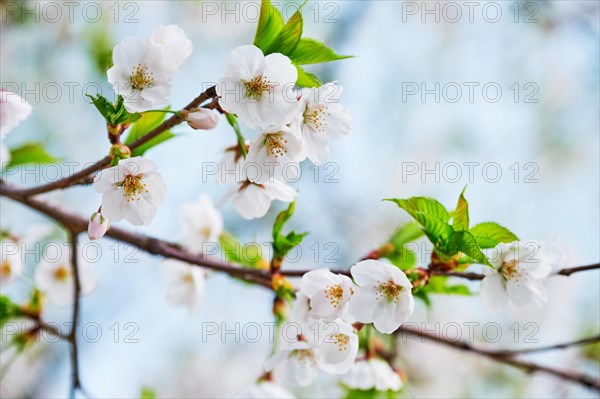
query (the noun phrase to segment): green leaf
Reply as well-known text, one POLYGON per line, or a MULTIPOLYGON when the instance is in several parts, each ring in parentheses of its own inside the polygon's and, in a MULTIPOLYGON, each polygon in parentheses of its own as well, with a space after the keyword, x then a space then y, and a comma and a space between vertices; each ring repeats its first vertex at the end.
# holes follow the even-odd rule
POLYGON ((147 387, 143 387, 141 390, 140 395, 140 399, 155 399, 156 397, 156 392, 152 389, 147 387))
POLYGON ((133 123, 142 116, 138 113, 131 114, 125 109, 123 96, 119 96, 117 101, 114 105, 104 97, 99 94, 95 97, 86 93, 88 98, 90 98, 92 102, 109 125, 117 125, 125 123, 133 123))
POLYGON ((456 230, 468 230, 469 222, 469 214, 468 203, 463 195, 466 189, 466 186, 461 193, 459 197, 455 212, 453 218, 453 228, 456 230))
POLYGON ((481 248, 493 248, 500 243, 508 243, 520 240, 516 235, 506 228, 494 222, 484 222, 474 226, 469 230, 476 240, 481 248))
MULTIPOLYGON (((151 131, 160 125, 164 120, 166 116, 166 113, 158 112, 149 112, 141 114, 140 118, 135 122, 124 143, 126 145, 128 145, 151 131)), ((176 136, 169 130, 167 130, 136 149, 132 152, 132 156, 141 156, 149 149, 176 136)))
POLYGON ((7 322, 14 318, 22 316, 24 314, 19 305, 13 303, 6 295, 0 295, 0 329, 7 322))
POLYGON ((10 149, 10 162, 8 163, 8 167, 12 167, 25 164, 44 164, 57 162, 56 158, 47 152, 43 143, 37 142, 28 142, 16 148, 10 149))
POLYGON ((276 53, 280 53, 286 55, 290 55, 297 47, 302 35, 303 25, 303 21, 300 9, 293 14, 293 15, 285 24, 281 30, 275 38, 264 51, 265 55, 276 53))
POLYGON ((387 201, 391 201, 396 203, 403 209, 408 212, 412 217, 414 213, 420 213, 437 218, 444 222, 449 222, 450 216, 445 207, 438 201, 432 198, 426 197, 412 197, 407 199, 384 199, 387 201))
POLYGON ((442 276, 431 276, 427 285, 422 289, 429 294, 438 294, 461 295, 466 295, 468 296, 473 295, 469 288, 465 285, 461 284, 453 285, 448 285, 448 277, 442 276))
POLYGON ((420 299, 425 305, 429 310, 431 307, 431 300, 428 295, 428 292, 424 288, 413 293, 413 297, 420 299))
POLYGON ((263 268, 263 266, 268 264, 268 262, 262 258, 262 251, 258 243, 242 244, 236 237, 229 233, 224 232, 219 238, 222 253, 223 253, 228 261, 234 263, 250 268, 263 268))
POLYGON ((460 231, 458 232, 454 232, 451 241, 456 243, 458 250, 466 255, 481 264, 491 266, 487 257, 481 250, 479 244, 474 236, 468 231, 460 231))
POLYGON ((294 64, 298 72, 298 77, 296 82, 296 86, 310 88, 314 88, 318 87, 322 85, 320 78, 316 75, 312 73, 308 72, 299 66, 294 64))
POLYGON ((276 219, 273 228, 273 234, 272 232, 273 242, 274 258, 284 258, 289 251, 301 243, 304 237, 308 234, 307 232, 299 233, 292 231, 286 235, 282 235, 281 231, 283 227, 291 217, 293 215, 295 208, 295 202, 292 202, 287 209, 281 212, 276 219))
POLYGON ((284 21, 279 11, 273 6, 269 0, 262 0, 261 9, 257 29, 254 40, 254 45, 265 51, 274 40, 284 27, 284 21))
MULTIPOLYGON (((396 249, 391 253, 384 256, 385 258, 389 259, 391 263, 403 270, 411 269, 415 266, 417 262, 417 258, 415 253, 404 245, 402 245, 394 248, 396 249)), ((422 230, 418 230, 423 234, 422 230)))
POLYGON ((307 38, 302 38, 293 52, 289 56, 294 63, 300 65, 324 63, 327 62, 345 59, 354 57, 352 56, 344 56, 336 54, 332 49, 328 47, 323 43, 313 39, 307 38))
POLYGON ((416 223, 411 222, 405 224, 397 229, 392 236, 389 242, 393 244, 396 247, 400 247, 405 244, 412 242, 418 239, 424 235, 423 230, 419 228, 416 223))

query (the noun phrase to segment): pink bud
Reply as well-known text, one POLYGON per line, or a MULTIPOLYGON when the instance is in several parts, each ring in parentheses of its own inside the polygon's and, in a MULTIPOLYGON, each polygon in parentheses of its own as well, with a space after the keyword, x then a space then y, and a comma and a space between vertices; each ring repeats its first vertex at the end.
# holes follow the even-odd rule
POLYGON ((218 116, 212 111, 208 109, 197 109, 189 112, 186 118, 187 121, 190 126, 195 129, 207 130, 215 128, 218 122, 218 116))
POLYGON ((101 213, 97 212, 92 215, 89 222, 88 227, 88 236, 90 240, 95 240, 100 238, 104 236, 109 228, 110 227, 108 219, 104 218, 101 213))

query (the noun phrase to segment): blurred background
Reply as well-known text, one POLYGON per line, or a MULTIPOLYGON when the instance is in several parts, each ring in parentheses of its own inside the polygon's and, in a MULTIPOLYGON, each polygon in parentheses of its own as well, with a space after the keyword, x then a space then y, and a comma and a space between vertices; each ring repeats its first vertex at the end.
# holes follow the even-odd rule
MULTIPOLYGON (((322 40, 338 53, 356 57, 311 69, 325 81, 337 80, 345 87, 341 102, 353 111, 354 125, 351 135, 331 144, 331 163, 317 169, 305 161, 302 179, 292 185, 299 190, 296 213, 289 227, 310 233, 298 258, 284 268, 346 268, 388 238, 395 228, 409 219, 404 212, 381 198, 421 195, 434 196, 451 209, 465 184, 473 223, 494 219, 525 239, 549 240, 559 245, 567 256, 566 267, 594 263, 600 258, 599 4, 594 1, 501 2, 344 1, 311 1, 304 7, 304 36, 322 40)), ((58 1, 1 2, 1 88, 17 92, 34 106, 32 116, 4 139, 9 147, 40 139, 61 161, 86 164, 107 154, 105 123, 83 94, 99 91, 108 98, 114 98, 105 74, 109 50, 127 36, 148 37, 156 25, 179 24, 194 43, 194 51, 174 81, 172 108, 180 108, 221 76, 230 49, 253 41, 259 7, 256 3, 227 1, 75 2, 71 9, 58 1)), ((196 313, 169 306, 165 300, 166 279, 159 259, 107 239, 97 243, 102 253, 92 264, 100 280, 95 292, 82 300, 82 323, 95 323, 88 334, 99 339, 81 340, 80 357, 82 383, 91 397, 138 397, 143 386, 155 390, 158 397, 229 397, 256 380, 270 351, 265 325, 258 343, 242 338, 244 325, 271 323, 271 293, 215 273, 208 279, 204 301, 196 313), (218 327, 217 335, 206 336, 208 324, 218 327)), ((511 308, 500 314, 484 310, 477 296, 436 296, 429 311, 419 301, 411 321, 438 332, 458 324, 462 339, 472 338, 477 343, 504 349, 557 343, 596 334, 600 328, 600 277, 597 271, 550 279, 548 305, 540 311, 511 308)), ((594 392, 542 375, 529 375, 481 358, 414 340, 400 341, 398 366, 407 375, 405 397, 596 397, 594 392)), ((217 162, 224 148, 235 144, 235 136, 223 118, 215 131, 193 131, 183 124, 174 130, 179 136, 147 152, 167 182, 169 192, 152 225, 138 231, 170 240, 180 232, 179 207, 204 192, 217 202, 228 188, 204 173, 203 162, 217 162)), ((70 368, 67 344, 42 342, 15 360, 2 378, 1 397, 63 397, 68 390, 70 368)), ((286 205, 276 202, 266 217, 249 222, 242 219, 229 203, 222 208, 226 228, 245 242, 269 243, 273 218, 286 205)), ((530 356, 532 360, 598 375, 600 348, 596 346, 530 356)), ((32 224, 49 223, 44 217, 2 198, 2 228, 21 235, 32 224)), ((88 186, 46 196, 87 216, 97 209, 101 198, 88 186)), ((289 388, 301 397, 338 397, 342 392, 333 377, 323 376, 308 389, 289 388)), ((56 171, 31 167, 32 173, 7 176, 7 180, 22 184, 38 184, 56 177, 56 171)), ((50 306, 43 312, 46 321, 69 322, 71 308, 50 306)), ((2 293, 25 301, 30 283, 23 281, 2 293)), ((286 19, 296 11, 298 3, 281 1, 278 5, 286 19)), ((424 250, 418 264, 428 264, 424 250)), ((2 364, 7 362, 10 351, 3 351, 2 364)))

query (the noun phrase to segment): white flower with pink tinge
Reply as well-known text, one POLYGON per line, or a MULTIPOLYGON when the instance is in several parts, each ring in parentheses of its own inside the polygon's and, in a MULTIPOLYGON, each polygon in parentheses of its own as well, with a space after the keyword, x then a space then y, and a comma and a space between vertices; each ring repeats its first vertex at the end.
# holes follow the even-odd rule
POLYGON ((237 212, 245 219, 251 219, 263 217, 268 211, 273 200, 277 200, 289 203, 293 201, 297 193, 294 189, 277 180, 260 184, 253 183, 248 180, 240 183, 224 195, 220 202, 232 201, 237 212))
POLYGON ((402 270, 395 266, 376 260, 366 260, 358 263, 351 268, 351 275, 358 286, 349 302, 349 312, 358 321, 364 323, 373 323, 375 328, 381 333, 389 334, 395 331, 405 321, 410 317, 414 308, 414 299, 411 291, 412 285, 402 270))
POLYGON ((503 310, 509 301, 519 307, 542 307, 547 301, 547 292, 542 280, 550 275, 553 270, 553 266, 557 261, 554 254, 548 251, 537 241, 517 241, 509 244, 500 243, 488 256, 493 267, 483 267, 483 273, 487 276, 481 281, 480 294, 481 300, 486 308, 494 310, 503 310))
POLYGON ((237 394, 234 398, 243 399, 294 399, 295 397, 293 394, 283 387, 271 381, 258 381, 257 383, 244 389, 237 394))
POLYGON ((300 285, 300 292, 308 298, 310 310, 309 311, 309 316, 316 319, 323 318, 330 320, 343 316, 351 296, 355 287, 350 278, 346 276, 333 273, 327 269, 317 269, 309 272, 303 275, 300 285))
MULTIPOLYGON (((34 274, 34 278, 36 286, 44 295, 49 301, 59 305, 67 305, 73 303, 75 287, 74 277, 72 265, 70 258, 71 248, 61 244, 61 246, 49 246, 42 260, 37 266, 34 274)), ((81 294, 84 295, 91 293, 95 288, 97 281, 96 277, 93 275, 89 264, 80 258, 78 261, 79 280, 81 285, 81 294)))
POLYGON ((219 238, 223 232, 224 225, 222 215, 215 207, 211 199, 206 195, 200 195, 196 202, 183 204, 180 216, 183 227, 183 231, 178 241, 188 250, 193 253, 199 253, 206 252, 207 246, 218 246, 219 238))
POLYGON ((97 192, 102 193, 102 214, 113 223, 125 219, 134 226, 149 225, 153 219, 158 206, 162 204, 166 191, 166 187, 160 174, 156 172, 156 168, 153 162, 141 157, 121 159, 116 166, 100 171, 96 177, 93 187, 97 192))
POLYGON ((30 104, 18 95, 12 92, 4 90, 0 90, 0 163, 8 163, 10 160, 10 153, 6 147, 2 143, 5 136, 13 129, 28 117, 31 113, 32 108, 30 104))
POLYGON ((178 260, 170 259, 163 262, 164 270, 169 279, 166 296, 169 303, 173 305, 187 307, 190 312, 195 311, 200 303, 204 294, 206 271, 200 267, 188 264, 178 260))
POLYGON ((376 389, 378 391, 397 391, 402 388, 403 383, 399 375, 385 360, 374 358, 362 360, 357 361, 349 373, 342 377, 342 382, 348 387, 353 389, 366 390, 376 389))
POLYGON ((232 50, 224 69, 224 77, 217 82, 216 90, 220 98, 219 104, 226 111, 237 115, 244 124, 252 129, 266 128, 272 125, 277 126, 282 126, 292 121, 298 109, 298 102, 293 89, 298 76, 297 71, 289 58, 279 53, 272 54, 265 56, 259 48, 253 45, 245 45, 232 50))

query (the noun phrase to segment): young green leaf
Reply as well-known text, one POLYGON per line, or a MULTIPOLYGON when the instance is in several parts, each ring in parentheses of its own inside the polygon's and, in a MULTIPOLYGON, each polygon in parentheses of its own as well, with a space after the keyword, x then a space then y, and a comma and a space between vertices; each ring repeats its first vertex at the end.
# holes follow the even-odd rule
POLYGON ((4 324, 14 318, 19 317, 23 315, 23 311, 21 310, 20 306, 14 303, 5 295, 0 295, 0 327, 4 326, 4 324))
POLYGON ((445 223, 449 221, 450 217, 449 213, 443 205, 435 199, 427 197, 411 197, 407 199, 386 199, 384 200, 394 202, 400 207, 409 213, 413 218, 415 213, 419 213, 434 217, 445 223))
POLYGON ((147 387, 143 387, 141 390, 140 395, 140 399, 155 399, 156 397, 156 392, 152 389, 147 387))
POLYGON ((469 222, 469 214, 468 203, 465 198, 464 194, 466 187, 464 188, 459 197, 455 212, 453 218, 453 228, 458 231, 461 230, 468 230, 469 222))
POLYGON ((454 233, 451 241, 456 242, 458 247, 458 250, 479 263, 484 265, 491 266, 488 259, 486 255, 482 252, 478 242, 474 236, 468 231, 459 231, 454 233))
POLYGON ((322 83, 318 76, 312 73, 308 72, 299 66, 294 64, 298 72, 298 77, 296 83, 296 85, 300 87, 313 88, 319 87, 322 83))
MULTIPOLYGON (((403 270, 411 269, 415 266, 417 262, 417 258, 415 253, 404 244, 395 248, 394 251, 384 256, 385 258, 389 259, 392 264, 403 270)), ((424 233, 419 229, 422 235, 424 233)))
POLYGON ((273 242, 274 258, 284 258, 289 251, 301 243, 303 239, 308 233, 297 233, 292 231, 286 235, 281 234, 281 230, 294 213, 295 207, 295 202, 292 202, 287 209, 281 212, 276 219, 273 228, 273 234, 272 232, 273 242))
POLYGON ((131 114, 125 109, 123 97, 119 96, 116 104, 114 105, 105 98, 99 94, 95 97, 88 94, 87 95, 108 124, 113 125, 117 125, 125 123, 132 123, 138 120, 142 116, 138 113, 131 114))
POLYGON ((313 39, 307 38, 302 38, 293 52, 289 56, 292 61, 297 65, 316 64, 345 59, 354 57, 352 56, 344 56, 336 54, 333 50, 325 45, 325 44, 313 39))
POLYGON ((275 38, 264 51, 265 55, 276 53, 280 53, 286 55, 290 55, 297 47, 302 35, 303 25, 303 21, 300 9, 293 14, 293 15, 285 24, 281 30, 275 38))
POLYGON ((234 236, 229 233, 223 233, 219 238, 221 249, 222 252, 228 261, 234 263, 250 268, 262 268, 269 263, 262 258, 262 251, 260 247, 257 243, 243 244, 234 236))
POLYGON ((260 14, 257 29, 254 40, 254 45, 265 51, 278 35, 284 27, 284 21, 279 11, 273 6, 269 0, 262 0, 260 14))
POLYGON ((494 222, 484 222, 474 226, 469 230, 476 240, 481 248, 493 248, 500 243, 508 243, 520 240, 516 235, 506 228, 494 222))
POLYGON ((417 224, 413 222, 409 222, 399 227, 394 233, 391 238, 389 242, 393 244, 396 247, 400 247, 405 244, 409 243, 418 239, 424 235, 423 230, 419 228, 417 224))
POLYGON ((460 284, 454 285, 448 285, 448 277, 442 276, 431 276, 427 285, 422 289, 429 294, 439 294, 462 295, 473 295, 469 288, 465 285, 460 284))
POLYGON ((57 162, 57 159, 46 151, 43 143, 37 142, 28 142, 16 148, 10 149, 10 161, 8 164, 8 168, 25 164, 45 164, 57 162))

